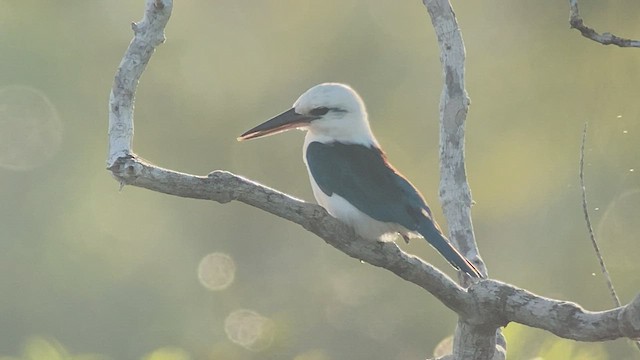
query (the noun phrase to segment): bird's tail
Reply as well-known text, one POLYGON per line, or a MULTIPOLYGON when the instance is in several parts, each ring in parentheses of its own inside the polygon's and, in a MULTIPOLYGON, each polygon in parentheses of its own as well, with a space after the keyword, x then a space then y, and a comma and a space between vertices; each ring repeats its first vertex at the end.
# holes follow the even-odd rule
POLYGON ((460 253, 450 242, 435 223, 431 221, 424 221, 419 230, 420 233, 427 241, 432 246, 455 268, 463 271, 473 278, 484 278, 478 270, 470 261, 460 254, 460 253))

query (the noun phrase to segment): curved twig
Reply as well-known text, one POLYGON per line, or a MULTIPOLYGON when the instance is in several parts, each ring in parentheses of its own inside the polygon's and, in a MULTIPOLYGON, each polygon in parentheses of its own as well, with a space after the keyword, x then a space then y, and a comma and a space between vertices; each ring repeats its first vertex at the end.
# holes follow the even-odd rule
POLYGON ((585 147, 587 135, 588 124, 585 122, 583 130, 583 133, 580 151, 579 172, 579 176, 581 188, 582 202, 583 211, 588 231, 594 251, 598 260, 611 296, 615 306, 621 306, 621 303, 613 284, 611 277, 608 271, 595 236, 588 209, 584 171, 585 147))
POLYGON ((622 38, 610 33, 599 34, 596 30, 585 25, 583 20, 579 13, 578 3, 577 0, 569 0, 570 6, 570 20, 569 20, 571 28, 578 30, 583 36, 594 41, 604 45, 616 45, 620 47, 640 47, 640 41, 630 39, 622 38))
MULTIPOLYGON (((585 148, 587 136, 588 125, 585 121, 580 151, 579 172, 580 186, 581 184, 582 203, 583 211, 588 231, 594 251, 598 260, 612 299, 615 306, 620 307, 621 303, 616 291, 602 255, 592 226, 588 208, 584 171, 585 153, 585 148)), ((634 341, 636 346, 640 351, 640 341, 634 341)))

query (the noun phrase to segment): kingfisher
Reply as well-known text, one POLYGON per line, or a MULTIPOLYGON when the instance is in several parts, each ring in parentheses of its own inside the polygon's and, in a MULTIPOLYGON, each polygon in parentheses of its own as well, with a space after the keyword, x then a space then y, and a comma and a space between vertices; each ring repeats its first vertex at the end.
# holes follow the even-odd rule
POLYGON ((422 237, 432 246, 455 268, 474 278, 483 277, 476 267, 453 246, 434 219, 430 209, 420 192, 388 162, 387 158, 371 130, 366 109, 363 100, 351 87, 340 83, 324 83, 315 86, 303 93, 295 102, 292 108, 249 130, 238 137, 238 141, 252 139, 279 133, 292 129, 306 130, 303 148, 303 160, 306 166, 315 199, 332 216, 352 227, 357 234, 366 239, 389 241, 400 235, 408 242, 410 238, 422 237))

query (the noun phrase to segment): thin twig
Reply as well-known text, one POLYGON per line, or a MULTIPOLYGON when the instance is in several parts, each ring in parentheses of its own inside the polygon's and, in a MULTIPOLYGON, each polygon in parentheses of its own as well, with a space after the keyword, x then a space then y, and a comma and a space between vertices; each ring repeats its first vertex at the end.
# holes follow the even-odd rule
MULTIPOLYGON (((612 298, 615 306, 620 307, 621 303, 614 286, 597 243, 590 219, 587 202, 586 194, 586 190, 584 178, 584 167, 585 147, 587 134, 588 124, 589 123, 585 122, 582 139, 580 161, 580 179, 582 195, 582 201, 584 214, 592 244, 600 264, 602 273, 603 273, 612 298)), ((633 341, 638 349, 640 351, 640 341, 633 341)))
POLYGON ((582 196, 582 202, 584 215, 591 241, 595 252, 600 264, 601 270, 604 276, 612 298, 614 302, 615 306, 621 306, 621 304, 612 282, 611 278, 606 266, 594 233, 589 214, 584 176, 584 169, 585 147, 587 134, 588 124, 589 123, 585 122, 583 132, 580 156, 580 169, 579 173, 582 196))
POLYGON ((620 47, 640 47, 640 41, 630 39, 622 38, 607 32, 600 34, 592 28, 585 25, 583 20, 579 13, 578 4, 577 0, 569 0, 570 6, 570 27, 578 30, 585 37, 604 45, 616 45, 620 47))

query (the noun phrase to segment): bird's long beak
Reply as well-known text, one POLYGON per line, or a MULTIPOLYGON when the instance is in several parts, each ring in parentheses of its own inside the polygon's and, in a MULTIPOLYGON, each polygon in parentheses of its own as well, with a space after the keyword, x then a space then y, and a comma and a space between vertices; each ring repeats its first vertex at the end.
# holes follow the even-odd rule
POLYGON ((237 140, 240 141, 271 135, 286 131, 290 129, 301 127, 313 120, 318 118, 317 117, 306 115, 296 113, 294 107, 253 128, 247 131, 238 137, 237 140))

